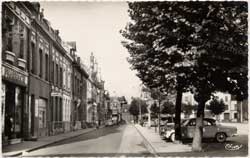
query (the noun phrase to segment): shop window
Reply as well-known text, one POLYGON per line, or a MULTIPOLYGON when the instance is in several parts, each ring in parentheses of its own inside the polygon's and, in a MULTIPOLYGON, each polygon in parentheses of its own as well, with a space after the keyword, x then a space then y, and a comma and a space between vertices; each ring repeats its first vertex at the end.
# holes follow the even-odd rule
POLYGON ((39 101, 39 108, 38 106, 39 114, 38 112, 39 116, 39 128, 46 128, 47 125, 46 120, 46 114, 47 100, 40 98, 39 101))
POLYGON ((16 99, 15 97, 16 102, 15 113, 15 132, 19 132, 21 131, 21 127, 22 115, 21 116, 22 112, 22 106, 23 96, 20 88, 18 87, 16 87, 16 97, 15 95, 16 99))
POLYGON ((35 127, 34 128, 35 114, 35 105, 36 107, 35 102, 35 96, 33 95, 31 95, 31 131, 32 135, 34 135, 35 127))

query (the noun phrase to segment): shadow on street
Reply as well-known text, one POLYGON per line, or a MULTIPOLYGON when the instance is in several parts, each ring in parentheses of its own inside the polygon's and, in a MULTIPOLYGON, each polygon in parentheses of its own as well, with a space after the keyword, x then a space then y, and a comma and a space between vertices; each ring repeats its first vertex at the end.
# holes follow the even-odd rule
MULTIPOLYGON (((50 155, 46 155, 46 157, 75 157, 124 157, 122 156, 131 157, 150 157, 154 156, 150 153, 146 152, 142 152, 140 153, 78 153, 72 154, 74 153, 66 154, 62 154, 50 155)), ((33 155, 31 156, 23 156, 26 157, 41 157, 45 155, 33 155)))

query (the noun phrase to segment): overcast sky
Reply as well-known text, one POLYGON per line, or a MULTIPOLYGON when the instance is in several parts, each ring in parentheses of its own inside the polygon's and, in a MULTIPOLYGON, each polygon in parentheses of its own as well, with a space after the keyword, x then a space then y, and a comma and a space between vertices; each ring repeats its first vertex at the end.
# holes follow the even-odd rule
POLYGON ((119 32, 119 30, 124 28, 129 19, 128 13, 127 11, 128 7, 126 2, 41 2, 41 7, 44 8, 44 16, 51 22, 53 29, 59 29, 60 35, 64 41, 77 41, 77 53, 87 65, 89 62, 89 57, 91 52, 93 52, 98 62, 101 71, 102 77, 105 82, 105 88, 109 91, 111 95, 125 95, 129 101, 131 96, 139 96, 139 87, 140 81, 136 76, 134 71, 130 70, 130 66, 126 59, 130 55, 121 44, 122 37, 119 32))

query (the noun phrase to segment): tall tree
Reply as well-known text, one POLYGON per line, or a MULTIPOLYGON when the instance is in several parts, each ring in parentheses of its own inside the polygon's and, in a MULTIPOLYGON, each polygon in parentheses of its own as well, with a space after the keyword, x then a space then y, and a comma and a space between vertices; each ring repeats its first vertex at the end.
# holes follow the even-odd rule
POLYGON ((226 110, 226 106, 227 106, 224 102, 223 100, 220 100, 213 98, 211 102, 209 102, 209 103, 206 107, 207 109, 211 111, 212 114, 217 115, 221 114, 222 113, 226 110))
POLYGON ((160 110, 159 105, 158 107, 156 103, 154 103, 150 108, 150 110, 154 118, 157 117, 160 112, 160 110))
MULTIPOLYGON (((211 98, 212 93, 217 91, 228 92, 232 94, 236 94, 238 99, 246 98, 247 94, 247 41, 247 3, 243 2, 215 2, 197 3, 200 9, 197 12, 201 19, 197 18, 195 22, 199 29, 195 33, 198 42, 193 44, 196 45, 197 51, 195 58, 194 70, 192 74, 193 75, 192 84, 194 88, 195 99, 198 103, 196 126, 192 147, 194 151, 202 151, 201 139, 203 134, 202 131, 205 103, 211 98)), ((186 20, 191 17, 186 16, 186 20)), ((190 12, 194 9, 192 6, 190 12)))
POLYGON ((139 109, 138 105, 137 105, 135 100, 133 99, 130 104, 129 111, 130 114, 133 115, 134 119, 134 122, 136 120, 137 122, 139 113, 139 109))
POLYGON ((130 105, 129 110, 130 114, 132 115, 137 119, 138 119, 138 115, 140 114, 140 111, 142 115, 143 114, 147 113, 147 106, 146 102, 138 98, 133 98, 130 105))
POLYGON ((188 88, 194 95, 195 99, 198 103, 197 112, 197 120, 194 138, 192 148, 195 151, 201 151, 202 130, 205 104, 210 98, 212 93, 217 91, 228 92, 237 96, 239 100, 246 98, 247 94, 247 2, 148 2, 131 2, 129 5, 129 14, 132 20, 121 34, 129 40, 123 43, 130 53, 130 61, 132 68, 136 69, 141 80, 150 87, 159 87, 165 91, 172 89, 176 89, 177 93, 176 104, 176 123, 175 128, 177 137, 179 132, 178 125, 179 114, 181 110, 181 100, 182 92, 188 88))
MULTIPOLYGON (((125 30, 121 31, 123 36, 129 40, 122 43, 128 50, 130 54, 129 62, 131 63, 133 69, 137 69, 139 78, 143 81, 143 83, 150 88, 155 88, 159 89, 164 93, 168 93, 169 91, 176 90, 177 94, 175 116, 176 117, 175 122, 176 138, 177 140, 181 138, 180 123, 181 103, 182 97, 182 92, 183 92, 187 82, 187 77, 189 73, 191 64, 187 59, 189 56, 182 53, 182 49, 187 50, 189 46, 185 45, 185 41, 180 39, 182 38, 177 36, 173 38, 163 33, 164 32, 172 31, 174 25, 170 20, 166 20, 162 19, 165 7, 171 7, 174 3, 161 3, 149 2, 147 3, 136 2, 132 3, 129 3, 129 14, 133 22, 129 23, 126 27, 125 30), (162 39, 170 40, 168 43, 161 44, 162 39), (165 4, 164 8, 160 5, 165 4)), ((180 25, 181 30, 185 29, 180 25)))

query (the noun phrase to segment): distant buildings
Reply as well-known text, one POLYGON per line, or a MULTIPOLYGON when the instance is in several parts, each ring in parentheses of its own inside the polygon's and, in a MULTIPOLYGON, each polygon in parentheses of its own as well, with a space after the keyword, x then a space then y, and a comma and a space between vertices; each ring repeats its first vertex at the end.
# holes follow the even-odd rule
POLYGON ((122 110, 121 112, 122 108, 121 105, 117 97, 112 97, 111 100, 111 107, 110 107, 112 111, 112 118, 111 116, 112 121, 116 122, 117 124, 120 120, 121 122, 121 114, 122 110))
MULTIPOLYGON (((214 94, 217 98, 219 100, 223 100, 223 101, 227 106, 226 105, 226 110, 221 114, 220 114, 218 118, 220 121, 231 122, 241 122, 248 121, 248 101, 246 100, 242 101, 238 101, 231 95, 227 93, 218 92, 214 94)), ((197 103, 194 98, 192 93, 190 92, 185 92, 187 93, 183 93, 182 99, 182 103, 184 104, 197 105, 197 103)), ((142 88, 141 98, 146 101, 149 106, 148 105, 148 109, 150 109, 150 107, 154 102, 150 95, 150 91, 144 88, 145 89, 142 88)), ((185 116, 183 112, 181 115, 182 118, 190 117, 194 117, 196 116, 196 112, 194 109, 191 114, 189 116, 185 116)), ((214 117, 209 110, 205 108, 205 117, 214 117)), ((175 105, 175 97, 174 95, 168 97, 168 100, 174 103, 175 105)))
POLYGON ((15 143, 25 139, 36 139, 43 136, 48 136, 82 128, 86 128, 87 124, 86 122, 105 121, 107 112, 107 97, 105 97, 104 82, 97 73, 99 71, 93 71, 92 65, 88 68, 77 54, 76 42, 64 42, 59 35, 59 30, 53 29, 48 21, 45 17, 39 3, 21 2, 4 2, 2 5, 2 85, 2 135, 3 144, 15 143))
MULTIPOLYGON (((227 93, 218 92, 214 94, 218 100, 223 100, 223 101, 227 106, 226 105, 226 110, 221 114, 219 116, 219 120, 229 122, 227 121, 234 122, 241 122, 248 121, 248 104, 247 100, 241 101, 239 101, 235 100, 233 96, 227 93)), ((198 103, 194 100, 193 94, 189 92, 183 94, 182 103, 194 105, 198 103)), ((205 117, 210 117, 211 115, 210 111, 206 109, 205 110, 205 117)), ((195 113, 193 113, 192 116, 195 116, 195 113)))

